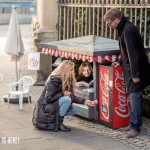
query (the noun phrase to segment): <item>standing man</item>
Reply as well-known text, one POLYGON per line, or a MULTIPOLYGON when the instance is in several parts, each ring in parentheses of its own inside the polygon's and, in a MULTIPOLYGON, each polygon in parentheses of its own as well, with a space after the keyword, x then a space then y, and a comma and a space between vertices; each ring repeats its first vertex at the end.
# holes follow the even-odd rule
POLYGON ((142 91, 150 82, 150 65, 147 58, 143 44, 142 39, 137 28, 136 28, 134 24, 127 20, 127 19, 124 15, 119 9, 113 8, 108 10, 104 16, 104 21, 106 21, 107 25, 112 28, 118 30, 119 45, 121 53, 121 57, 118 62, 114 62, 113 61, 112 66, 116 67, 120 65, 122 65, 123 69, 125 85, 126 87, 126 91, 129 95, 130 105, 131 106, 130 111, 130 127, 128 127, 129 134, 128 132, 127 138, 133 138, 139 135, 140 131, 140 128, 142 124, 142 91))

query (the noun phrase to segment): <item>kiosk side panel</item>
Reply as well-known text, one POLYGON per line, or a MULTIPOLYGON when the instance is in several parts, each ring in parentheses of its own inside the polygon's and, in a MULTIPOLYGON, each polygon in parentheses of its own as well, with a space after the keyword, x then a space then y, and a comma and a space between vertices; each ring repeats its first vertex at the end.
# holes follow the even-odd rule
POLYGON ((114 114, 113 119, 114 120, 113 123, 113 128, 118 128, 122 126, 126 126, 129 125, 130 118, 129 117, 129 102, 127 98, 128 98, 128 94, 125 93, 125 86, 123 74, 122 69, 122 67, 120 66, 118 67, 113 68, 113 84, 114 82, 113 88, 114 110, 113 108, 114 113, 112 114, 114 114))
POLYGON ((100 116, 100 120, 104 121, 108 123, 110 122, 110 115, 109 106, 110 108, 109 104, 109 100, 110 96, 109 91, 110 90, 109 87, 109 68, 103 67, 99 67, 99 74, 100 72, 99 79, 100 82, 99 83, 100 86, 99 91, 100 95, 99 93, 99 97, 100 103, 99 101, 100 116))

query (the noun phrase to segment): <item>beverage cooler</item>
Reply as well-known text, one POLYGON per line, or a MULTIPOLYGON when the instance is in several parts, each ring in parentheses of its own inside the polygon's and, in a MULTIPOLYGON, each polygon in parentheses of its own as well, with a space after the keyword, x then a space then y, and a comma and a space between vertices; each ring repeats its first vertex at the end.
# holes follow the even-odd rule
POLYGON ((120 127, 129 125, 129 119, 130 121, 129 114, 129 106, 128 99, 127 101, 128 96, 125 92, 124 78, 123 77, 122 68, 121 66, 117 67, 111 67, 107 66, 99 65, 99 116, 100 124, 101 124, 105 125, 114 129, 120 127))

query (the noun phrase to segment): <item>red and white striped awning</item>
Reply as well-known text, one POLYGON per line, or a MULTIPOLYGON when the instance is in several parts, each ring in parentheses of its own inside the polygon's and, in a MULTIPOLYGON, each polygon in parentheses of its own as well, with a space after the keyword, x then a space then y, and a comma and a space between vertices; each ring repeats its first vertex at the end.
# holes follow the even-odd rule
POLYGON ((119 58, 119 55, 112 55, 106 56, 108 55, 102 56, 89 56, 80 54, 72 53, 64 51, 57 50, 48 48, 42 48, 42 53, 48 54, 52 56, 59 57, 61 58, 64 57, 67 59, 72 58, 70 59, 74 59, 74 58, 78 60, 87 61, 92 62, 93 60, 97 62, 101 62, 100 63, 104 61, 104 60, 108 60, 112 62, 113 61, 114 61, 119 58))

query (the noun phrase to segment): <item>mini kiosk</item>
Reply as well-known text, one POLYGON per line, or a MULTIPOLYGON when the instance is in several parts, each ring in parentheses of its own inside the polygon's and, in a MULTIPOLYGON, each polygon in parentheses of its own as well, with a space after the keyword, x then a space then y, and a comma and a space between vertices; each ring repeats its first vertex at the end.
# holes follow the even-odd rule
POLYGON ((119 50, 118 41, 106 38, 91 35, 87 36, 81 37, 65 40, 48 42, 46 43, 42 43, 42 53, 49 54, 51 57, 54 56, 60 59, 60 58, 71 59, 75 59, 85 61, 93 62, 93 66, 94 88, 88 88, 84 87, 84 88, 75 87, 74 90, 75 95, 83 98, 92 100, 96 99, 100 102, 97 106, 93 107, 83 105, 75 104, 74 105, 78 110, 78 115, 88 118, 90 120, 99 122, 99 123, 114 129, 120 127, 129 125, 129 109, 127 100, 127 96, 125 93, 125 88, 124 84, 122 71, 122 67, 114 68, 106 65, 108 61, 112 62, 119 58, 119 54, 120 54, 119 50))

